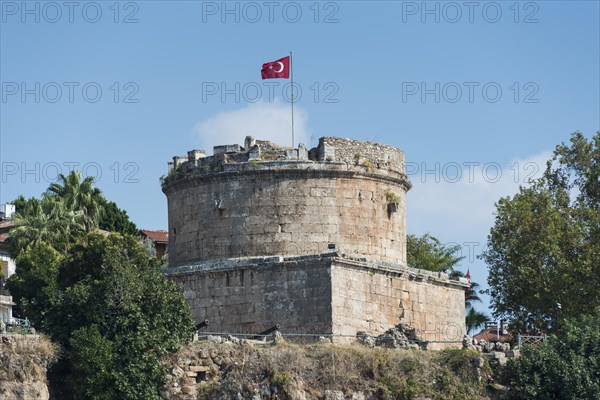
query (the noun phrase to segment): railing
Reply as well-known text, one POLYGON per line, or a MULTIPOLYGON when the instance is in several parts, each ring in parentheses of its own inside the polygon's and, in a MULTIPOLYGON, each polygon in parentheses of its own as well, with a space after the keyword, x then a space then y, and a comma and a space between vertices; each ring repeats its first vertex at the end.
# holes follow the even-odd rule
POLYGON ((528 345, 536 345, 541 343, 546 340, 547 340, 547 335, 540 336, 526 335, 520 335, 519 333, 518 338, 518 349, 521 350, 523 345, 527 344, 528 345))
POLYGON ((27 319, 14 318, 16 317, 10 318, 2 317, 1 320, 6 325, 6 329, 7 333, 12 333, 27 334, 32 326, 31 321, 27 319))

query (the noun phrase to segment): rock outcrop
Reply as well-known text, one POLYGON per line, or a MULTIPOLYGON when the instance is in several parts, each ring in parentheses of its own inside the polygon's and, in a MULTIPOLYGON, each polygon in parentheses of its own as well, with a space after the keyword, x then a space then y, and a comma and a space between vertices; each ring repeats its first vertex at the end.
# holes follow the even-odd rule
POLYGON ((49 393, 46 383, 46 374, 48 366, 55 360, 56 351, 53 345, 44 337, 35 335, 2 334, 0 338, 0 398, 4 400, 49 400, 49 393))
MULTIPOLYGON (((165 358, 164 364, 169 372, 160 392, 163 398, 168 400, 215 399, 242 399, 263 400, 280 399, 303 400, 360 400, 398 398, 426 399, 450 398, 489 399, 485 388, 488 382, 485 378, 489 370, 488 360, 473 351, 455 349, 438 352, 396 348, 370 347, 355 343, 350 345, 330 344, 326 338, 316 344, 300 345, 281 340, 263 341, 213 336, 209 339, 198 341, 165 358)), ((402 343, 411 335, 398 330, 390 333, 382 342, 389 343, 392 336, 397 343, 402 343)))

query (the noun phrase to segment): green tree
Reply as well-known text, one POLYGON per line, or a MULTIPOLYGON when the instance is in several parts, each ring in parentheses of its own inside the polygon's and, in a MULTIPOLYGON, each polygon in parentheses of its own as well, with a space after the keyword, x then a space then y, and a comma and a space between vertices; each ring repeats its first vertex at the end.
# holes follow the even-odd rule
POLYGON ((113 201, 106 201, 103 205, 103 211, 101 214, 99 222, 99 228, 103 230, 125 234, 138 235, 138 229, 134 223, 129 218, 126 211, 120 209, 113 201))
POLYGON ((596 309, 595 313, 588 315, 584 315, 561 324, 561 331, 558 336, 552 335, 543 343, 525 347, 521 356, 510 361, 507 370, 507 379, 513 388, 514 398, 521 399, 543 400, 554 399, 568 400, 585 399, 600 399, 600 309, 596 309))
POLYGON ((456 255, 460 253, 460 245, 451 246, 445 245, 436 238, 428 234, 418 237, 412 233, 407 236, 407 262, 409 266, 422 269, 436 272, 453 271, 455 266, 465 257, 456 255))
POLYGON ((66 209, 80 212, 83 216, 83 222, 88 233, 98 227, 100 218, 103 208, 104 198, 100 189, 94 187, 94 177, 88 177, 82 179, 82 174, 76 171, 72 171, 66 176, 60 173, 59 178, 63 183, 52 183, 48 188, 46 193, 49 198, 56 198, 63 203, 66 209))
POLYGON ((87 233, 93 231, 98 228, 113 232, 136 235, 138 231, 134 223, 129 220, 126 211, 119 209, 115 203, 107 201, 103 196, 101 191, 93 186, 93 177, 83 179, 80 173, 73 171, 68 176, 60 175, 61 183, 53 183, 49 186, 41 200, 35 198, 25 199, 22 195, 12 202, 17 209, 14 218, 18 226, 12 229, 9 241, 12 253, 14 257, 30 243, 39 242, 46 242, 62 252, 67 252, 72 245, 81 241, 87 233))
POLYGON ((555 328, 557 321, 556 304, 561 303, 563 317, 573 317, 587 313, 600 304, 600 236, 600 131, 589 142, 580 132, 572 134, 570 145, 562 144, 556 147, 553 157, 548 163, 544 176, 526 187, 521 187, 517 195, 500 199, 496 204, 497 210, 494 225, 491 229, 483 256, 489 267, 489 291, 495 316, 508 317, 511 321, 511 327, 518 331, 547 331, 555 328))
POLYGON ((57 282, 60 296, 47 318, 53 340, 62 345, 66 355, 53 372, 54 392, 61 398, 102 399, 158 399, 158 387, 166 372, 159 362, 160 358, 190 338, 194 325, 187 305, 178 286, 159 272, 156 260, 147 256, 144 248, 135 237, 115 234, 108 237, 93 234, 88 237, 86 245, 75 246, 60 266, 57 282))
POLYGON ((51 246, 43 242, 36 242, 31 244, 23 251, 19 255, 16 260, 16 273, 8 279, 7 285, 16 303, 15 312, 24 318, 29 318, 35 326, 44 330, 44 323, 48 312, 58 299, 57 283, 58 269, 63 256, 51 246))
POLYGON ((24 209, 27 205, 28 201, 23 195, 19 195, 17 198, 10 202, 11 205, 12 203, 15 207, 15 213, 18 213, 23 214, 24 209))
POLYGON ((85 233, 84 228, 82 214, 78 211, 67 209, 62 202, 46 198, 39 200, 32 198, 23 203, 21 212, 16 212, 13 218, 18 225, 11 229, 8 243, 12 254, 15 258, 30 244, 46 243, 61 251, 65 251, 85 233))

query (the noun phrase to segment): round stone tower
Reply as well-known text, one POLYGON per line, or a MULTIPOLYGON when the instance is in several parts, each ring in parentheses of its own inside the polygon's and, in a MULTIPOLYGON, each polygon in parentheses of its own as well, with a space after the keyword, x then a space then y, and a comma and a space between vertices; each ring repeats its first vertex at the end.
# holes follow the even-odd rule
POLYGON ((169 241, 169 267, 177 267, 212 260, 248 257, 313 255, 333 251, 349 256, 402 265, 406 265, 406 247, 405 196, 411 185, 405 174, 404 154, 400 149, 377 143, 330 137, 320 138, 318 147, 308 150, 302 144, 297 148, 285 147, 247 137, 243 146, 237 145, 214 146, 213 156, 206 156, 203 150, 191 150, 186 157, 175 157, 169 164, 169 174, 163 179, 162 188, 168 199, 169 241))

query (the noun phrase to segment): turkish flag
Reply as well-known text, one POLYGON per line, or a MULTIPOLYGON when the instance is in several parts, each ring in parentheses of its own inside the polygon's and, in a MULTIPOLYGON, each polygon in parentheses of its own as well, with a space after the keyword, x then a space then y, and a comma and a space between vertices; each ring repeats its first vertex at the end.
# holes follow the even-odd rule
POLYGON ((262 79, 283 78, 289 79, 290 75, 290 56, 288 56, 272 62, 264 63, 261 71, 262 79))

